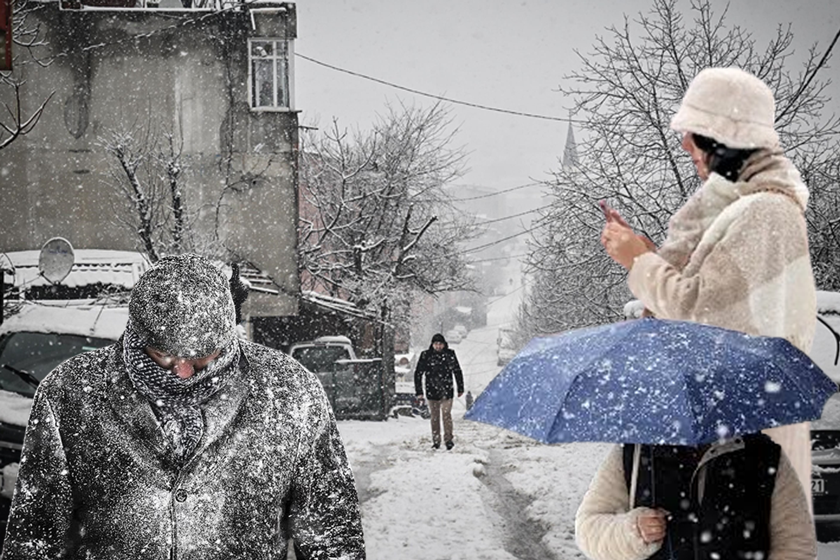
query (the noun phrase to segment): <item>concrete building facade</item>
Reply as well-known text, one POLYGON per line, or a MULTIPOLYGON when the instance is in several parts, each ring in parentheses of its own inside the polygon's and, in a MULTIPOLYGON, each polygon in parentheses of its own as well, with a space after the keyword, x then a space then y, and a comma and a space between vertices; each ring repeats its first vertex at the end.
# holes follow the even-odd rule
MULTIPOLYGON (((134 0, 117 0, 132 7, 94 6, 70 2, 45 2, 29 17, 42 27, 46 45, 33 53, 41 65, 25 52, 16 53, 15 76, 26 82, 21 89, 23 109, 37 107, 52 94, 35 129, 0 152, 0 250, 36 249, 50 237, 63 236, 78 248, 144 250, 136 231, 137 214, 114 184, 126 177, 109 147, 118 136, 141 146, 161 148, 175 154, 177 181, 189 217, 187 223, 202 246, 228 262, 247 262, 267 274, 271 285, 251 294, 245 312, 251 316, 275 316, 295 314, 300 290, 297 266, 297 174, 298 114, 294 107, 293 46, 297 31, 294 3, 260 3, 220 5, 207 9, 133 7, 134 0)), ((165 172, 151 150, 138 160, 138 170, 166 185, 165 172)), ((165 195, 154 202, 161 217, 172 200, 165 195)), ((157 228, 171 228, 171 221, 159 221, 157 228)))

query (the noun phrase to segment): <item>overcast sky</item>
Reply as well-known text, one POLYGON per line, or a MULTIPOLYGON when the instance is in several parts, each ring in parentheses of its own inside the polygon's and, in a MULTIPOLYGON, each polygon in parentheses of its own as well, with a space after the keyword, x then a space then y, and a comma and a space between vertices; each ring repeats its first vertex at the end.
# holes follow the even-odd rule
MULTIPOLYGON (((556 91, 563 75, 577 68, 578 62, 572 49, 590 52, 596 35, 612 24, 621 24, 625 13, 632 16, 650 9, 651 0, 297 0, 298 27, 297 52, 325 63, 409 88, 473 103, 564 118, 571 103, 556 91)), ((567 124, 451 105, 452 114, 461 128, 458 141, 470 151, 469 172, 460 181, 500 190, 546 177, 546 171, 557 167, 567 132, 567 124)), ((323 67, 298 57, 295 61, 296 106, 303 111, 301 123, 327 125, 335 115, 343 125, 367 127, 377 113, 382 113, 386 102, 400 100, 429 106, 432 100, 323 67)), ((816 40, 824 49, 840 27, 840 0, 733 0, 727 21, 752 31, 763 46, 778 24, 792 23, 798 51, 803 52, 816 40)), ((835 48, 834 67, 824 74, 834 80, 835 97, 840 101, 840 44, 835 48)))

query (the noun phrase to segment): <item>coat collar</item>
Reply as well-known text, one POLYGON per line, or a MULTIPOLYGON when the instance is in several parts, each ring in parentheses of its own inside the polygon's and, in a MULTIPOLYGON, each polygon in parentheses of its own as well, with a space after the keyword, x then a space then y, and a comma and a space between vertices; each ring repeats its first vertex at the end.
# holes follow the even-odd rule
POLYGON ((701 504, 705 495, 707 468, 709 463, 720 456, 745 449, 745 443, 742 437, 734 437, 736 438, 726 439, 712 443, 702 456, 693 474, 692 479, 697 479, 697 492, 698 500, 701 504))
MULTIPOLYGON (((113 348, 106 364, 106 375, 108 388, 106 398, 115 414, 122 422, 126 431, 134 440, 142 442, 162 463, 172 468, 176 468, 174 459, 167 440, 148 400, 136 390, 126 371, 121 349, 120 341, 113 348)), ((239 373, 231 376, 226 385, 202 407, 205 424, 203 434, 198 446, 187 463, 187 467, 225 433, 227 428, 239 411, 250 391, 247 381, 250 365, 243 346, 240 356, 239 373)))
POLYGON ((127 433, 132 440, 141 442, 148 447, 151 452, 163 462, 168 463, 172 462, 171 454, 167 451, 168 443, 147 399, 136 390, 127 374, 122 354, 122 338, 113 348, 106 364, 106 375, 107 383, 106 398, 115 414, 122 422, 127 433))

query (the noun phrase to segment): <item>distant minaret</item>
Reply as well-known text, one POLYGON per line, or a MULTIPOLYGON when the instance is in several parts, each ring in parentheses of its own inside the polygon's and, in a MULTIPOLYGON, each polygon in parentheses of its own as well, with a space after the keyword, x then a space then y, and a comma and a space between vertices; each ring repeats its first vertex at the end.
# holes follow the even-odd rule
POLYGON ((574 136, 572 123, 570 118, 562 162, 563 168, 577 167, 578 163, 578 157, 577 148, 574 136))

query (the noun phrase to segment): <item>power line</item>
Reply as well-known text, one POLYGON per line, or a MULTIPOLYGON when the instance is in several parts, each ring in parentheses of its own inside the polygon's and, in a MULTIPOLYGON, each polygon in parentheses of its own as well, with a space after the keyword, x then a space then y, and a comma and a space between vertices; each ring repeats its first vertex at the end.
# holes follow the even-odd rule
POLYGON ((493 223, 504 221, 518 217, 534 213, 546 208, 548 207, 543 207, 539 208, 536 208, 515 214, 502 217, 479 222, 473 225, 482 226, 493 223))
MULTIPOLYGON (((472 197, 460 198, 454 198, 448 199, 452 202, 462 202, 482 199, 500 195, 503 194, 514 191, 543 184, 544 183, 538 182, 534 182, 526 184, 517 186, 487 194, 472 197)), ((456 184, 452 187, 458 187, 456 184)))
MULTIPOLYGON (((500 222, 530 214, 549 208, 549 206, 532 209, 511 215, 501 217, 477 222, 469 225, 476 228, 480 228, 487 225, 500 222)), ((441 229, 446 231, 462 229, 464 225, 454 225, 450 226, 445 226, 441 229)))
POLYGON ((518 287, 510 291, 503 295, 491 300, 486 301, 486 306, 489 306, 515 293, 516 293, 525 288, 525 284, 521 283, 518 287))
POLYGON ((570 122, 585 124, 587 121, 565 117, 557 117, 524 112, 510 110, 469 102, 454 99, 421 91, 403 86, 381 79, 332 65, 295 52, 295 56, 330 69, 368 80, 397 89, 418 95, 474 108, 507 114, 518 116, 563 122, 570 122))
POLYGON ((520 236, 531 232, 547 224, 549 222, 542 222, 518 233, 475 247, 471 248, 455 253, 456 255, 463 254, 473 253, 492 246, 497 245, 503 242, 520 236))
POLYGON ((528 256, 530 254, 526 253, 524 254, 520 254, 501 257, 497 257, 484 259, 479 259, 465 262, 467 264, 472 264, 498 261, 515 259, 528 256))

